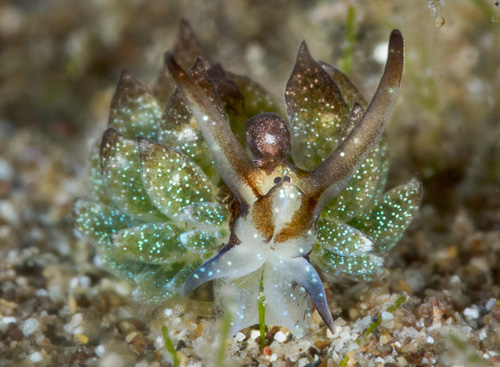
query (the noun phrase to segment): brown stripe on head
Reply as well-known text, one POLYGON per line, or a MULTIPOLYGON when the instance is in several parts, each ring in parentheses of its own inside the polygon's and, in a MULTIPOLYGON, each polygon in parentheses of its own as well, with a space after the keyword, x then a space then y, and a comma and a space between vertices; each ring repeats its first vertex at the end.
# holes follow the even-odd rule
POLYGON ((252 213, 252 221, 258 231, 260 232, 261 236, 267 240, 271 240, 274 234, 275 228, 274 222, 273 207, 273 195, 267 195, 262 197, 253 204, 252 213))
POLYGON ((275 235, 274 240, 275 243, 283 243, 291 239, 306 235, 308 230, 313 230, 315 227, 317 219, 315 214, 315 210, 317 202, 317 196, 312 198, 306 198, 302 200, 300 208, 294 214, 290 222, 280 230, 280 232, 275 235))

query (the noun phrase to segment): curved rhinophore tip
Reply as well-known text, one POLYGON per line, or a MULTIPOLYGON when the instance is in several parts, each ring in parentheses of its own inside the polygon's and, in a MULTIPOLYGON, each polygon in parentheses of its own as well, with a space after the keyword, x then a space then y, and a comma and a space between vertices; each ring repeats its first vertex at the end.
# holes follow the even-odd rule
POLYGON ((389 39, 389 46, 395 48, 393 49, 398 49, 402 52, 404 47, 404 43, 402 34, 400 30, 398 29, 393 29, 391 32, 389 39))
POLYGON ((389 40, 388 52, 388 56, 384 73, 382 80, 386 80, 387 84, 393 87, 399 87, 403 71, 404 63, 404 43, 403 38, 401 33, 398 29, 394 29, 391 33, 389 40))

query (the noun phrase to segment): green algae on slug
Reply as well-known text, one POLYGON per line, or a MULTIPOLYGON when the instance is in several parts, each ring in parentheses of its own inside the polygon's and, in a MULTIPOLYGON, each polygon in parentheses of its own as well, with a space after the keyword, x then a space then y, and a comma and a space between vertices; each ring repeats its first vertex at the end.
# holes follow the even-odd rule
POLYGON ((383 272, 384 258, 409 225, 420 205, 421 187, 418 176, 384 194, 388 168, 387 145, 383 132, 394 108, 403 69, 403 38, 398 30, 391 32, 387 65, 374 97, 369 104, 346 76, 332 66, 315 61, 304 42, 300 47, 295 66, 286 87, 284 109, 258 84, 245 77, 227 71, 208 57, 189 25, 182 21, 175 52, 165 54, 165 67, 152 90, 126 72, 121 75, 111 107, 109 125, 100 142, 100 150, 91 156, 90 197, 76 201, 74 211, 77 228, 97 249, 112 271, 138 283, 133 295, 143 302, 162 302, 188 293, 203 283, 214 280, 215 305, 222 311, 226 306, 232 309, 230 334, 259 322, 259 297, 266 297, 265 320, 269 324, 285 326, 298 336, 305 334, 314 305, 330 329, 333 321, 318 271, 331 279, 342 276, 357 280, 372 280, 383 272), (173 93, 166 80, 167 69, 177 85, 173 93))

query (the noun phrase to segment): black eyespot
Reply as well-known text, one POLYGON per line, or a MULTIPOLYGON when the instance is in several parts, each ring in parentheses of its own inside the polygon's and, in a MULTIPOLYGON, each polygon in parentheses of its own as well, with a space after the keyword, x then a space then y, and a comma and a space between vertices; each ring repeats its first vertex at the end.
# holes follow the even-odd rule
POLYGON ((281 181, 281 177, 277 177, 274 179, 274 183, 277 184, 281 181))
POLYGON ((284 182, 291 182, 291 178, 289 176, 285 176, 283 179, 284 182))

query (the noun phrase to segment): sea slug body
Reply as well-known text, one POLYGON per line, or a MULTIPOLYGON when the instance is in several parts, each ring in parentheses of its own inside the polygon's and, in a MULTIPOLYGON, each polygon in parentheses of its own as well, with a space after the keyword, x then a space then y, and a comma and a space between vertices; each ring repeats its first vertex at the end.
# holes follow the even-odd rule
POLYGON ((397 29, 390 34, 387 64, 376 92, 369 105, 345 75, 331 65, 314 61, 305 43, 300 46, 296 63, 285 90, 285 113, 263 87, 247 78, 227 71, 208 57, 188 24, 182 21, 178 42, 173 52, 165 54, 165 67, 152 90, 124 71, 112 102, 108 129, 91 157, 90 198, 75 201, 76 226, 93 243, 112 270, 135 281, 138 286, 134 294, 138 299, 149 302, 160 302, 179 296, 185 296, 203 283, 213 280, 217 307, 234 310, 231 334, 258 322, 258 299, 261 287, 266 300, 265 320, 268 324, 285 326, 300 338, 307 330, 309 318, 315 306, 328 328, 334 328, 320 274, 328 279, 343 276, 358 280, 370 280, 383 273, 383 258, 405 231, 419 207, 422 193, 419 176, 383 194, 388 168, 384 131, 394 108, 403 71, 404 55, 403 38, 397 29), (168 84, 167 71, 175 82, 175 90, 168 84))

